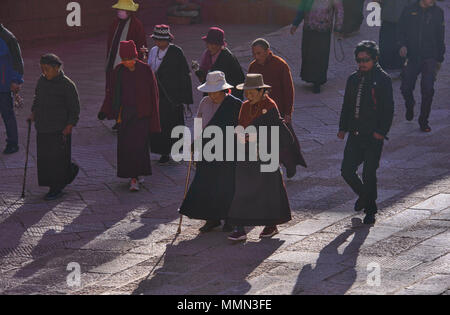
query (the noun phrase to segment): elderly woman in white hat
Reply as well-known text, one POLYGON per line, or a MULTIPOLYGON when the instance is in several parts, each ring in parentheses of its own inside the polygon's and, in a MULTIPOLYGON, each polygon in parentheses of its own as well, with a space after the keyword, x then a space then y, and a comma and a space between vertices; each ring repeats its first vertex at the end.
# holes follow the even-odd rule
MULTIPOLYGON (((228 238, 233 241, 246 240, 245 226, 265 226, 259 238, 268 238, 278 233, 277 225, 285 223, 291 220, 291 213, 286 191, 278 163, 274 165, 276 170, 263 172, 261 166, 263 164, 258 155, 257 160, 253 161, 247 157, 245 161, 238 161, 235 170, 235 194, 228 214, 229 222, 237 228, 228 238)), ((276 104, 267 94, 271 86, 264 84, 262 74, 247 74, 245 83, 238 85, 237 89, 243 90, 247 100, 243 103, 239 117, 239 125, 245 128, 252 126, 256 127, 256 131, 260 132, 258 127, 279 127, 279 150, 277 154, 285 147, 293 143, 292 135, 282 119, 276 104)), ((255 142, 259 135, 251 134, 243 139, 247 142, 255 142)), ((274 154, 275 147, 268 143, 267 148, 274 154)), ((271 129, 269 128, 267 139, 271 139, 271 129)), ((261 138, 257 146, 261 146, 261 138)))
POLYGON ((155 46, 150 50, 148 62, 154 72, 158 82, 159 94, 159 110, 161 129, 161 133, 151 135, 151 152, 161 155, 159 163, 163 165, 170 161, 170 154, 172 146, 178 139, 172 138, 171 133, 174 127, 178 126, 185 125, 184 116, 184 107, 193 104, 192 85, 189 66, 183 51, 180 47, 172 43, 174 37, 171 32, 169 26, 163 24, 154 26, 153 34, 150 37, 154 40, 155 46))
MULTIPOLYGON (((204 233, 208 232, 221 225, 221 220, 225 220, 222 230, 229 233, 233 228, 228 224, 227 218, 230 205, 233 198, 235 181, 234 175, 235 161, 226 161, 226 146, 224 140, 223 155, 223 159, 209 161, 205 160, 197 162, 196 174, 184 201, 180 208, 180 213, 194 219, 201 219, 207 221, 199 230, 204 233)), ((197 117, 202 119, 202 128, 204 129, 209 126, 217 126, 222 130, 222 134, 225 135, 227 126, 236 127, 238 123, 238 118, 242 102, 237 98, 230 94, 230 89, 234 87, 227 83, 223 72, 219 71, 209 72, 205 83, 198 87, 198 90, 208 94, 202 100, 199 106, 197 117)), ((208 141, 203 140, 204 144, 208 141)))

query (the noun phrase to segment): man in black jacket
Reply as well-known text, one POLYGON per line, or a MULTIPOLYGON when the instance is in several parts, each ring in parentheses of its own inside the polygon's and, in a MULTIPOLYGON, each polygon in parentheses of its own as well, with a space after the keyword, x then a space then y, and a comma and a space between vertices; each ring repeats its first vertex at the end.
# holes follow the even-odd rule
POLYGON ((344 179, 359 197, 355 204, 355 211, 365 210, 366 215, 364 219, 365 224, 374 224, 377 211, 376 201, 377 197, 377 179, 376 174, 381 156, 384 141, 391 127, 394 113, 394 105, 391 79, 378 64, 379 50, 375 42, 369 41, 363 41, 356 46, 355 55, 359 70, 351 75, 347 82, 343 105, 340 120, 338 138, 344 140, 345 132, 349 133, 344 153, 341 172, 344 179), (364 162, 362 182, 357 173, 357 169, 364 162))
POLYGON ((399 37, 400 56, 408 58, 406 66, 402 75, 401 91, 405 100, 406 110, 406 120, 411 121, 414 117, 414 108, 415 102, 413 94, 418 75, 422 73, 421 82, 421 91, 422 95, 421 110, 419 118, 420 129, 425 132, 431 132, 428 120, 434 93, 434 84, 438 70, 444 59, 445 49, 444 37, 445 29, 444 14, 442 9, 435 4, 436 0, 420 0, 420 1, 406 8, 403 13, 399 23, 399 37))

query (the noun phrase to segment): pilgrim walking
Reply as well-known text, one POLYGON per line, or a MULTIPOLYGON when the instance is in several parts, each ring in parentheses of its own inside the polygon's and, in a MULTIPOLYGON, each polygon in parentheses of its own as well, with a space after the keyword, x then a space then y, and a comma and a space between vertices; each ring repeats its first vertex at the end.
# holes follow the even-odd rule
POLYGON ((172 146, 178 139, 171 137, 172 129, 177 126, 185 124, 184 117, 184 105, 193 104, 192 85, 189 66, 181 48, 171 43, 174 38, 170 31, 169 25, 156 25, 152 37, 156 45, 150 50, 148 62, 155 74, 158 83, 159 93, 159 110, 161 129, 161 133, 156 133, 151 136, 151 151, 161 155, 159 162, 163 164, 169 162, 170 158, 170 154, 172 146))
POLYGON ((123 62, 115 68, 112 77, 111 88, 108 93, 104 104, 98 114, 99 119, 115 119, 119 125, 118 134, 117 157, 117 177, 130 179, 130 191, 139 191, 139 184, 143 182, 142 176, 151 175, 151 167, 149 147, 150 133, 156 133, 161 131, 160 127, 158 107, 159 97, 157 83, 153 72, 149 65, 138 60, 138 53, 134 41, 121 41, 120 46, 120 55, 123 62))
POLYGON ((344 14, 342 0, 302 0, 299 7, 297 15, 292 24, 291 31, 292 36, 304 19, 302 46, 302 54, 301 79, 309 83, 313 83, 313 93, 320 93, 320 86, 326 83, 327 79, 332 31, 340 32, 342 28, 344 14), (335 25, 333 25, 334 17, 336 17, 335 25))
MULTIPOLYGON (((105 98, 104 103, 106 100, 106 96, 110 87, 108 85, 111 80, 111 76, 115 67, 121 63, 121 60, 119 52, 119 43, 122 41, 133 40, 139 50, 139 58, 144 61, 147 50, 147 43, 144 26, 140 20, 135 16, 139 8, 139 4, 135 4, 133 0, 118 0, 118 2, 111 7, 116 10, 116 17, 113 22, 108 31, 106 64, 106 79, 105 98)), ((113 130, 117 130, 118 126, 117 124, 113 126, 113 130)))
MULTIPOLYGON (((208 32, 207 35, 202 37, 206 44, 207 49, 203 52, 199 68, 195 73, 201 83, 205 83, 207 73, 211 71, 222 71, 225 75, 227 82, 234 86, 243 82, 245 78, 244 74, 238 60, 226 46, 227 46, 225 39, 225 33, 222 29, 215 27, 211 27, 208 32)), ((232 95, 242 100, 243 100, 243 92, 233 88, 232 91, 232 95)))
MULTIPOLYGON (((223 141, 223 148, 214 148, 218 152, 222 152, 222 157, 210 160, 205 155, 204 160, 198 161, 195 176, 187 194, 180 208, 180 213, 194 219, 206 220, 206 222, 200 229, 201 232, 208 232, 221 225, 221 220, 225 220, 223 227, 223 232, 230 232, 232 228, 227 221, 229 209, 233 198, 235 182, 235 160, 227 161, 227 150, 226 141, 223 141)), ((219 127, 224 135, 226 134, 226 128, 230 126, 234 128, 238 123, 238 118, 242 101, 227 93, 233 86, 227 83, 224 73, 219 71, 208 72, 206 82, 198 87, 198 90, 209 95, 203 98, 199 106, 197 117, 202 119, 202 129, 212 126, 219 127)), ((207 140, 199 140, 203 142, 203 148, 207 144, 207 140)))
MULTIPOLYGON (((235 231, 229 235, 229 239, 233 241, 246 240, 245 226, 265 226, 260 235, 261 239, 270 237, 278 233, 277 225, 285 223, 291 220, 291 212, 287 194, 278 163, 276 161, 275 170, 263 170, 264 163, 261 159, 261 151, 257 152, 257 157, 252 158, 252 153, 256 147, 261 148, 262 142, 259 127, 269 127, 267 133, 267 139, 271 139, 271 127, 278 127, 279 133, 279 139, 278 143, 281 151, 286 146, 292 145, 294 140, 289 130, 282 120, 276 104, 267 94, 271 86, 264 84, 262 74, 247 74, 244 84, 240 84, 237 88, 245 91, 245 95, 248 100, 243 103, 239 116, 239 125, 246 129, 254 127, 254 131, 246 134, 238 134, 239 143, 245 143, 246 149, 246 157, 244 161, 239 160, 236 164, 235 183, 235 192, 228 215, 230 223, 236 227, 235 231)), ((272 149, 272 154, 277 155, 276 148, 268 141, 265 146, 272 149)))
POLYGON ((366 215, 364 219, 365 224, 375 224, 375 215, 378 209, 376 204, 377 196, 377 170, 379 166, 383 145, 392 124, 394 112, 394 104, 391 78, 383 70, 378 63, 379 55, 379 49, 375 42, 369 41, 363 41, 356 46, 355 56, 359 69, 348 78, 346 87, 340 119, 338 137, 340 139, 344 139, 346 133, 349 133, 344 153, 341 171, 344 179, 351 188, 358 196, 354 209, 358 211, 365 210, 366 215), (362 182, 357 173, 358 167, 363 164, 362 182))
POLYGON ((37 158, 38 178, 39 186, 46 186, 50 188, 44 200, 54 200, 60 198, 63 194, 63 189, 74 180, 78 173, 79 169, 77 165, 71 161, 71 140, 72 130, 79 120, 80 108, 78 93, 74 82, 65 75, 62 69, 63 62, 55 54, 46 54, 41 57, 40 63, 42 74, 38 81, 33 102, 31 115, 29 121, 34 122, 37 133, 37 158))
POLYGON ((285 152, 281 152, 281 160, 287 171, 287 177, 290 178, 294 176, 296 172, 296 166, 299 165, 306 167, 306 163, 302 155, 299 141, 292 127, 292 114, 294 110, 294 96, 295 90, 289 65, 281 57, 274 55, 270 48, 269 42, 262 38, 258 38, 252 44, 252 51, 254 58, 249 67, 248 73, 257 73, 262 74, 265 82, 272 87, 268 92, 268 96, 274 100, 278 108, 281 115, 293 136, 295 141, 288 149, 292 154, 285 152))
POLYGON ((445 26, 444 11, 436 4, 436 0, 421 0, 409 6, 404 10, 399 23, 399 44, 401 57, 407 58, 407 63, 402 74, 401 92, 405 101, 406 111, 406 120, 411 121, 414 119, 414 108, 415 104, 414 91, 418 76, 421 75, 421 102, 419 119, 418 120, 421 132, 431 132, 431 128, 429 124, 429 118, 434 95, 435 91, 434 86, 437 76, 444 58, 446 49, 445 42, 445 26))
POLYGON ((16 117, 14 111, 12 94, 17 94, 20 90, 23 80, 24 67, 19 44, 17 40, 13 34, 0 23, 0 108, 0 112, 5 126, 7 139, 6 138, 7 145, 3 152, 5 154, 12 154, 18 152, 19 148, 18 143, 18 131, 16 117))
MULTIPOLYGON (((344 18, 342 30, 344 36, 347 37, 354 35, 358 33, 362 24, 364 20, 364 13, 363 15, 364 8, 364 4, 365 0, 343 0, 344 18)), ((391 1, 389 2, 397 2, 397 0, 391 1)))

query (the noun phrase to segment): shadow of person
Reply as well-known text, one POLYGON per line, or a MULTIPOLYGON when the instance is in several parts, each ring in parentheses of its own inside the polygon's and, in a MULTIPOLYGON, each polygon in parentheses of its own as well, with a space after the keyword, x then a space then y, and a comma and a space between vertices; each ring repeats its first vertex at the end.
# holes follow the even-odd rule
POLYGON ((281 246, 285 242, 278 239, 268 239, 257 242, 231 243, 226 238, 224 234, 220 232, 214 233, 200 234, 195 239, 183 240, 167 245, 164 254, 164 264, 159 268, 153 267, 147 279, 142 280, 132 294, 186 294, 201 295, 206 294, 210 295, 225 294, 245 294, 250 290, 251 286, 247 280, 249 275, 281 246))
POLYGON ((292 294, 330 294, 341 295, 346 293, 351 287, 357 278, 356 265, 360 249, 367 237, 370 231, 370 226, 362 224, 361 218, 352 218, 352 227, 348 229, 338 236, 331 242, 322 249, 317 260, 314 265, 309 264, 304 266, 298 276, 297 282, 292 291, 292 294), (336 285, 324 284, 323 280, 343 270, 342 261, 348 267, 345 273, 345 280, 342 284, 336 285), (345 244, 347 240, 351 235, 355 235, 340 255, 339 251, 339 247, 345 244))

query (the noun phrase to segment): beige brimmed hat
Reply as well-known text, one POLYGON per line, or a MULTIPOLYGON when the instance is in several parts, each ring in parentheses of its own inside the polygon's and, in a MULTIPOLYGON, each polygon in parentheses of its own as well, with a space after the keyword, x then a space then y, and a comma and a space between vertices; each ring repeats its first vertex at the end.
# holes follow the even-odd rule
POLYGON ((209 72, 207 75, 206 82, 198 87, 197 89, 202 92, 208 93, 221 91, 233 88, 234 86, 231 85, 226 82, 225 75, 223 72, 219 71, 212 71, 214 72, 209 72))
POLYGON ((133 2, 135 1, 131 0, 119 0, 117 4, 113 5, 112 8, 120 10, 123 10, 135 12, 138 10, 139 6, 140 5, 133 2))
POLYGON ((247 90, 265 88, 271 88, 271 86, 269 85, 264 84, 263 77, 261 74, 247 74, 245 80, 245 82, 236 86, 237 90, 247 90))

